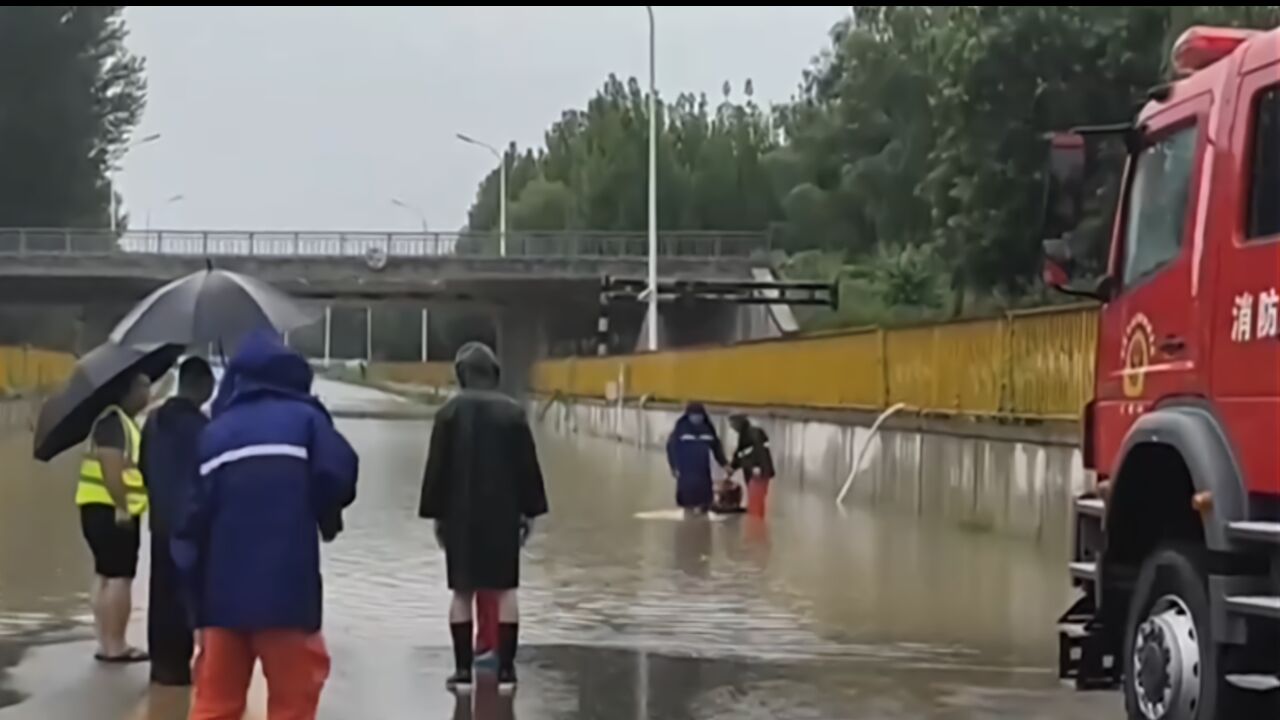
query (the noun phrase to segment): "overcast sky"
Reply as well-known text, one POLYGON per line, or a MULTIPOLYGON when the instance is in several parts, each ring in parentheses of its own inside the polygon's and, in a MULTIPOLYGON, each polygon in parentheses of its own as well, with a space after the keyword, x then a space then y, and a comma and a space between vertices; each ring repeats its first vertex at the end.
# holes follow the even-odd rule
MULTIPOLYGON (((130 48, 146 58, 150 100, 137 138, 161 132, 161 140, 131 150, 116 181, 138 229, 150 214, 153 228, 216 229, 418 229, 416 214, 392 206, 393 197, 420 208, 434 231, 460 228, 478 182, 496 161, 481 149, 461 144, 454 135, 461 131, 498 146, 513 139, 523 146, 540 142, 543 132, 567 107, 581 107, 610 73, 647 77, 647 28, 644 7, 129 7, 130 48)), ((752 78, 760 102, 779 102, 791 97, 809 60, 827 44, 827 31, 850 6, 726 7, 657 7, 658 88, 668 99, 683 91, 705 92, 715 99, 726 78, 740 91, 743 79, 752 78)))

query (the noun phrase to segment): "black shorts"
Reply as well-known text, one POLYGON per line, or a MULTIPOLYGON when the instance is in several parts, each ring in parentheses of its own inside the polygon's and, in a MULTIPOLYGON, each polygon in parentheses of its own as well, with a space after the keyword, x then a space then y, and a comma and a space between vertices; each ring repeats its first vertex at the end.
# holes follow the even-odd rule
POLYGON ((82 531, 93 555, 96 574, 102 577, 116 579, 133 579, 136 575, 140 541, 140 520, 135 516, 128 525, 118 525, 115 521, 115 510, 113 506, 102 504, 88 504, 80 507, 82 531))

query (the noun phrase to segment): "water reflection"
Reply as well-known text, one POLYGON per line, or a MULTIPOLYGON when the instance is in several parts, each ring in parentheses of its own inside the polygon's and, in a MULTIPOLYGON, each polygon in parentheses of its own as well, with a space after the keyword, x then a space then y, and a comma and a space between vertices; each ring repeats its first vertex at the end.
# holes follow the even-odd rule
POLYGON ((492 676, 480 676, 472 693, 455 696, 453 720, 516 720, 514 695, 500 693, 492 676))
POLYGON ((674 525, 675 540, 673 544, 673 565, 682 572, 691 577, 704 580, 708 579, 711 573, 712 529, 712 522, 702 517, 678 522, 674 525))

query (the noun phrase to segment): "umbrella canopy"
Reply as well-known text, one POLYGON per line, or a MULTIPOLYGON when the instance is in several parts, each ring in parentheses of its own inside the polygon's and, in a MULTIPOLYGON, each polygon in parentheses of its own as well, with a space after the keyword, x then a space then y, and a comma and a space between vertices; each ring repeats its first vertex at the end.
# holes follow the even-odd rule
POLYGON ((109 342, 94 349, 79 360, 71 377, 59 393, 49 398, 41 408, 37 423, 33 453, 38 460, 47 461, 86 439, 98 417, 110 404, 118 400, 114 395, 123 379, 142 373, 155 380, 165 374, 182 354, 184 348, 179 345, 161 345, 144 349, 124 347, 109 342))
POLYGON ((266 283, 251 277, 223 270, 210 268, 178 279, 154 292, 138 304, 111 332, 111 340, 120 345, 140 347, 159 344, 205 345, 212 344, 231 349, 253 330, 270 327, 281 333, 312 323, 318 317, 307 311, 287 295, 266 283))

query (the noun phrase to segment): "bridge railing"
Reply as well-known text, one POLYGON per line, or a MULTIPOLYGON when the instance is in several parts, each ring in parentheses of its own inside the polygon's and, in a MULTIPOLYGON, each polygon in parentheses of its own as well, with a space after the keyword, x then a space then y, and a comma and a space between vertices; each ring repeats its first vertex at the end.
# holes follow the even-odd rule
MULTIPOLYGON (((542 258, 595 258, 638 259, 648 257, 648 241, 646 233, 570 231, 546 232, 508 232, 504 255, 501 238, 497 233, 424 233, 221 231, 113 231, 70 229, 17 229, 0 229, 0 256, 123 253, 166 256, 217 257, 325 258, 366 257, 375 252, 389 257, 542 258)), ((659 255, 668 258, 710 259, 721 258, 749 258, 769 251, 770 245, 767 233, 697 232, 662 232, 659 237, 659 255)))

